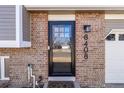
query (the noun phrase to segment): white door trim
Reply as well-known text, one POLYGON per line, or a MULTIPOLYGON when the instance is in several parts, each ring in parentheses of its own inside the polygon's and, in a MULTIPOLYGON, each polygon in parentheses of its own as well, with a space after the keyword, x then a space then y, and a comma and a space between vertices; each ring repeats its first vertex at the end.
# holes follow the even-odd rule
POLYGON ((9 58, 9 56, 0 56, 0 58, 1 70, 0 69, 1 73, 1 76, 0 80, 9 80, 9 77, 5 77, 5 63, 4 59, 9 58))
POLYGON ((75 77, 48 77, 48 81, 75 81, 75 77))

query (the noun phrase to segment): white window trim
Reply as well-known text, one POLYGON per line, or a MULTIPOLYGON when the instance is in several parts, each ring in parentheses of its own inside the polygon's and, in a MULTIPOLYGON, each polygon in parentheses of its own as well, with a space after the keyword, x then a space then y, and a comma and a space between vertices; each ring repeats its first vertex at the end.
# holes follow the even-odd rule
POLYGON ((21 36, 22 38, 22 6, 20 5, 16 5, 16 38, 17 46, 20 46, 20 41, 22 40, 21 36))
POLYGON ((15 48, 20 46, 21 36, 21 25, 22 27, 21 18, 22 18, 21 15, 22 17, 21 13, 22 11, 21 10, 22 6, 20 5, 16 5, 15 8, 15 12, 16 16, 15 18, 16 20, 15 21, 16 25, 15 23, 16 31, 16 36, 15 40, 0 40, 0 48, 15 48))
POLYGON ((23 19, 22 21, 23 17, 23 12, 22 14, 23 10, 22 11, 23 6, 21 5, 16 5, 15 7, 16 21, 15 19, 16 26, 15 24, 16 30, 16 39, 14 40, 0 40, 0 48, 16 48, 27 47, 31 47, 31 41, 25 41, 27 42, 23 41, 23 25, 22 27, 23 23, 23 19))
POLYGON ((0 56, 1 63, 0 61, 1 67, 1 71, 0 69, 1 73, 1 77, 0 80, 10 80, 10 78, 9 77, 5 77, 5 63, 4 59, 9 58, 9 56, 0 56))

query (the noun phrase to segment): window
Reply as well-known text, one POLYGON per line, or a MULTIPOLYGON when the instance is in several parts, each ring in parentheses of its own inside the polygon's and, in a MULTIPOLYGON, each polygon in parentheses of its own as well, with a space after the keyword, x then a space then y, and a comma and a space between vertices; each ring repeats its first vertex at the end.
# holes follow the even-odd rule
POLYGON ((5 62, 5 59, 10 57, 6 56, 0 56, 0 80, 9 80, 8 73, 7 75, 8 71, 7 72, 8 68, 6 63, 8 62, 5 62))
POLYGON ((124 34, 119 34, 119 41, 124 41, 124 34))
POLYGON ((115 41, 115 34, 109 34, 106 38, 107 41, 115 41))

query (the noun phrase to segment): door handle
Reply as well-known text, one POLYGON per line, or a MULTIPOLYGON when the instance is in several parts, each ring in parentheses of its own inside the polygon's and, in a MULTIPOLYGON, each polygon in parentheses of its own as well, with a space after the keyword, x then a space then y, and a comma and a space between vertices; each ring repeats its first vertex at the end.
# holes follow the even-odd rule
POLYGON ((50 46, 48 46, 48 50, 50 50, 50 46))

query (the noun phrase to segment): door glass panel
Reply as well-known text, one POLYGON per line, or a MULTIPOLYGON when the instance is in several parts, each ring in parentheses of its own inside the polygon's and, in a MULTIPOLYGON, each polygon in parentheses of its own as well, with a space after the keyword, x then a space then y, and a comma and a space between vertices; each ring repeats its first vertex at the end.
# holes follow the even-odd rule
POLYGON ((69 38, 70 37, 69 33, 65 33, 65 38, 69 38))
POLYGON ((52 40, 53 38, 52 42, 53 42, 52 46, 53 58, 52 56, 53 64, 53 72, 56 73, 64 73, 71 72, 71 39, 70 41, 71 37, 70 38, 71 34, 70 36, 71 32, 71 25, 53 25, 52 28, 52 32, 53 30, 52 35, 52 40), (57 32, 55 29, 55 28, 59 30, 57 32))
POLYGON ((55 38, 59 37, 59 33, 55 33, 54 35, 54 39, 55 38))
POLYGON ((53 29, 54 29, 54 32, 58 32, 59 31, 58 27, 55 26, 53 29))
POLYGON ((60 33, 60 37, 63 38, 64 38, 64 32, 62 33, 60 33))
POLYGON ((63 25, 59 25, 58 27, 59 31, 60 32, 64 33, 64 26, 63 25))
POLYGON ((69 33, 70 30, 68 24, 66 27, 65 25, 65 30, 63 30, 67 33, 69 33))

